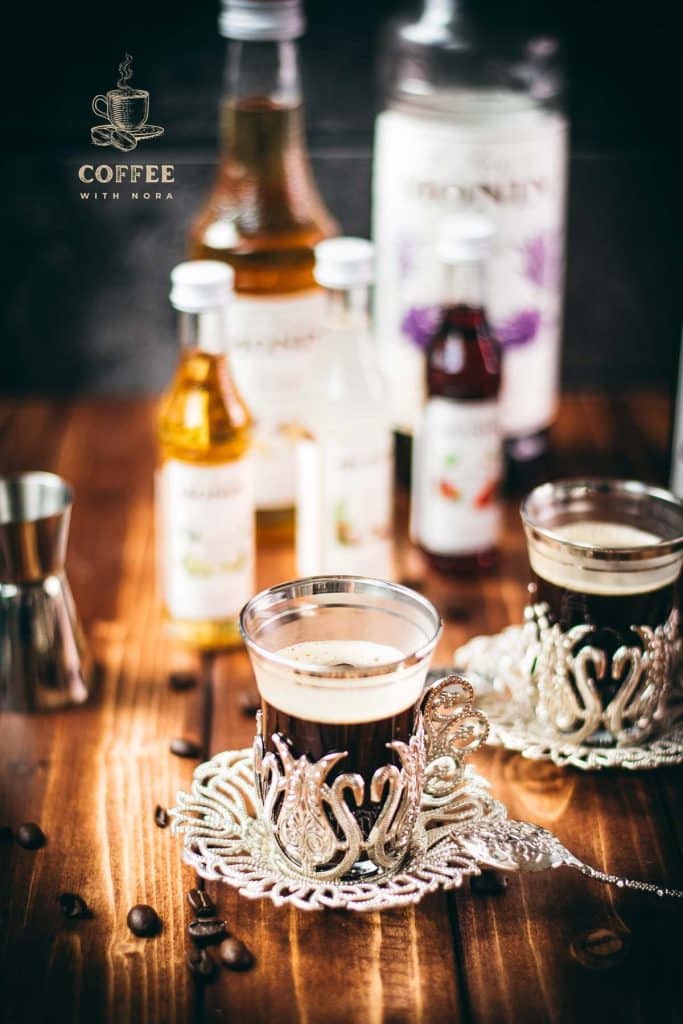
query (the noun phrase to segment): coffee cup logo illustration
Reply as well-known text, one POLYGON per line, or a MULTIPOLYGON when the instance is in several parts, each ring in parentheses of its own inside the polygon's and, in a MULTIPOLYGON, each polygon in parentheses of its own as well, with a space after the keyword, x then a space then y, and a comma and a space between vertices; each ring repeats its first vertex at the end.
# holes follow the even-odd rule
POLYGON ((148 140, 161 136, 165 128, 147 123, 149 114, 149 91, 132 87, 129 83, 133 76, 132 63, 133 59, 130 54, 126 54, 124 60, 118 65, 119 76, 116 87, 105 94, 99 94, 94 97, 92 103, 92 111, 105 120, 105 124, 97 125, 91 128, 91 139, 93 144, 100 147, 112 146, 124 152, 134 151, 140 141, 148 140))

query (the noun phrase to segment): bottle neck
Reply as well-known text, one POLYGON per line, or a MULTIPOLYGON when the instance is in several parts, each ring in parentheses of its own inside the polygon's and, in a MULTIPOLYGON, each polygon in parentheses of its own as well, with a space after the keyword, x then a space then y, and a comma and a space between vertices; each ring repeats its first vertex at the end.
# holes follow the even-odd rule
POLYGON ((301 102, 301 92, 298 62, 298 48, 295 41, 250 41, 228 40, 227 44, 223 99, 236 104, 251 100, 270 100, 272 104, 281 107, 297 107, 301 102))
POLYGON ((461 260, 457 262, 444 264, 443 279, 443 300, 448 305, 464 305, 480 309, 484 308, 486 301, 486 266, 481 260, 461 260))
POLYGON ((347 289, 325 288, 325 323, 328 328, 342 332, 350 331, 350 337, 354 331, 361 332, 368 329, 370 321, 370 289, 366 284, 347 289))
POLYGON ((183 355, 199 352, 214 355, 223 355, 225 351, 226 327, 226 309, 217 308, 198 313, 179 311, 178 316, 178 331, 183 355))

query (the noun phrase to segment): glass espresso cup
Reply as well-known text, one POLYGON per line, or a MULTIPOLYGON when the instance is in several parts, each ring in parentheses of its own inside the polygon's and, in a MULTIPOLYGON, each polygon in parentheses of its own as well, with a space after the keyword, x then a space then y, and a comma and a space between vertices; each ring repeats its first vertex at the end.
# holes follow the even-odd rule
POLYGON ((442 627, 439 614, 429 601, 403 586, 354 576, 320 576, 282 584, 255 596, 242 611, 241 628, 250 656, 262 702, 255 743, 255 773, 263 820, 287 866, 316 879, 375 877, 399 865, 408 849, 420 806, 426 755, 421 703, 427 670, 442 627))
POLYGON ((530 602, 525 619, 535 627, 530 680, 531 699, 537 719, 558 739, 603 746, 637 744, 652 736, 663 723, 677 655, 679 579, 683 557, 683 504, 667 491, 631 481, 590 479, 550 482, 532 490, 521 506, 531 569, 530 602))

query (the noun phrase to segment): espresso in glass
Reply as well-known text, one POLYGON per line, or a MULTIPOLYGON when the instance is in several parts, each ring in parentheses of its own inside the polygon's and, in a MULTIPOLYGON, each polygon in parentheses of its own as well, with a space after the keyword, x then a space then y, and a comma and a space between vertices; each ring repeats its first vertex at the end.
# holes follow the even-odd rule
POLYGON ((565 731, 581 733, 581 740, 604 744, 642 741, 663 721, 674 660, 674 650, 678 629, 678 584, 683 546, 683 505, 670 493, 634 481, 603 480, 565 480, 535 488, 522 505, 522 517, 527 537, 531 574, 529 615, 538 623, 540 631, 558 626, 564 642, 549 637, 534 666, 545 665, 543 718, 561 723, 574 719, 565 731), (568 679, 573 694, 561 695, 561 679, 568 679), (589 736, 586 723, 599 721, 599 727, 589 736), (602 710, 591 707, 597 698, 602 710))
POLYGON ((441 630, 440 615, 429 601, 405 587, 376 579, 339 575, 306 578, 279 585, 254 597, 242 610, 241 625, 263 704, 254 749, 255 779, 263 824, 291 868, 325 879, 376 877, 399 866, 408 848, 419 811, 427 750, 419 708, 430 660, 441 630))
MULTIPOLYGON (((390 745, 397 740, 408 744, 414 729, 415 713, 422 691, 415 686, 416 679, 408 675, 403 686, 394 675, 379 676, 372 686, 372 666, 401 661, 403 654, 396 648, 371 641, 355 640, 317 641, 299 642, 278 651, 278 656, 305 665, 329 666, 339 672, 348 671, 348 685, 331 692, 312 717, 310 696, 305 687, 271 688, 267 677, 261 680, 264 743, 266 749, 276 752, 272 737, 277 733, 285 740, 295 758, 304 755, 316 762, 329 753, 345 752, 346 756, 331 770, 327 778, 330 783, 341 773, 356 772, 369 782, 377 770, 388 763, 400 766, 400 758, 390 745), (360 671, 364 673, 363 686, 354 686, 354 675, 360 671)), ((371 800, 366 785, 364 800, 354 812, 366 837, 375 820, 382 804, 371 800)))

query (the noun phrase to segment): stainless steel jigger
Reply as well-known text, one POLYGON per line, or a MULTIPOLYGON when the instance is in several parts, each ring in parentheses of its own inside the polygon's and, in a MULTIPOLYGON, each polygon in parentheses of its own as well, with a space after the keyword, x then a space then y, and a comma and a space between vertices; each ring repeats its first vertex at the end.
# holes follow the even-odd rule
POLYGON ((90 694, 90 663, 64 567, 73 494, 68 485, 57 475, 45 472, 29 472, 0 479, 0 710, 24 712, 54 710, 83 703, 90 694))

